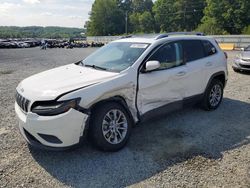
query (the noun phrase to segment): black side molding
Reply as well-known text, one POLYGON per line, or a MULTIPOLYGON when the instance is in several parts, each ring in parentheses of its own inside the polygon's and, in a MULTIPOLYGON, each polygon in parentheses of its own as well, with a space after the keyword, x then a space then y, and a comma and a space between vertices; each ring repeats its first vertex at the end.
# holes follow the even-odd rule
POLYGON ((156 118, 181 109, 186 107, 193 106, 200 102, 202 100, 203 96, 203 94, 197 94, 199 95, 190 96, 192 97, 185 98, 182 100, 173 102, 160 107, 156 109, 150 110, 152 111, 147 112, 141 116, 141 121, 144 122, 150 119, 156 118))

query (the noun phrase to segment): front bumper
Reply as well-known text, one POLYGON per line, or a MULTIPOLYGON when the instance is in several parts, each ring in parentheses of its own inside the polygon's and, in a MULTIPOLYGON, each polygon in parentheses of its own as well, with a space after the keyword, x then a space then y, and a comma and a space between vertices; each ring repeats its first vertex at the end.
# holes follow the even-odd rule
POLYGON ((17 103, 15 103, 15 109, 19 122, 19 129, 22 135, 29 144, 42 148, 59 148, 63 149, 68 147, 73 146, 79 143, 84 131, 88 119, 88 115, 80 112, 74 109, 71 109, 67 112, 59 115, 53 116, 40 116, 31 112, 25 113, 21 110, 17 103))
POLYGON ((250 62, 246 62, 241 60, 235 60, 232 66, 233 69, 246 71, 250 71, 250 62))

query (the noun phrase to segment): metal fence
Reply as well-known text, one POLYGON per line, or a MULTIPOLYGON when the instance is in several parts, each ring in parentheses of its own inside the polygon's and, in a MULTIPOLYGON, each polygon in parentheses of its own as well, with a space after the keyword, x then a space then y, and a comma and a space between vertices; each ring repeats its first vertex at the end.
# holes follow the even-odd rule
POLYGON ((250 45, 250 35, 215 35, 210 37, 214 37, 219 43, 231 43, 235 44, 236 49, 237 48, 241 48, 246 47, 249 45, 250 45))
POLYGON ((86 41, 87 39, 87 43, 88 41, 89 43, 94 42, 99 43, 99 42, 103 43, 107 43, 112 41, 117 40, 121 38, 121 36, 90 36, 92 37, 87 37, 86 41))
MULTIPOLYGON (((210 37, 214 37, 219 43, 232 43, 234 44, 236 48, 240 48, 245 47, 249 45, 250 45, 250 35, 213 35, 210 37)), ((102 43, 108 43, 110 42, 121 38, 121 36, 94 36, 90 37, 87 37, 87 41, 91 43, 91 42, 102 43)), ((146 34, 144 35, 136 35, 134 36, 143 37, 150 37, 158 35, 156 34, 146 34)))

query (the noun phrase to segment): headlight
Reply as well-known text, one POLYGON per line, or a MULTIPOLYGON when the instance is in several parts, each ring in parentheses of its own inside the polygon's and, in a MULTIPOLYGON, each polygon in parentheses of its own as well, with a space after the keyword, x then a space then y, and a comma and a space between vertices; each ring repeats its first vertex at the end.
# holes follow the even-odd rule
POLYGON ((241 55, 236 55, 234 61, 235 63, 239 63, 241 60, 241 55))
POLYGON ((240 59, 240 55, 238 53, 235 57, 235 61, 236 60, 240 59))
POLYGON ((74 99, 65 101, 51 101, 35 102, 32 106, 31 112, 32 110, 32 112, 42 116, 51 116, 61 114, 66 112, 72 108, 76 109, 78 106, 78 104, 80 100, 78 97, 78 99, 74 99))

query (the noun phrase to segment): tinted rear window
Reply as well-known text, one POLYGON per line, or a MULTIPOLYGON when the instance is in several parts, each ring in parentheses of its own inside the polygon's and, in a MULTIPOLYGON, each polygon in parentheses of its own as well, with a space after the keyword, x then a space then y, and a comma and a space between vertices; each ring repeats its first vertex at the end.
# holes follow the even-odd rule
POLYGON ((209 56, 215 54, 217 52, 216 49, 211 42, 204 40, 202 42, 203 44, 206 56, 209 56))
POLYGON ((183 43, 184 55, 184 59, 185 57, 186 62, 194 61, 205 57, 205 54, 203 45, 201 41, 199 40, 184 40, 183 43))

